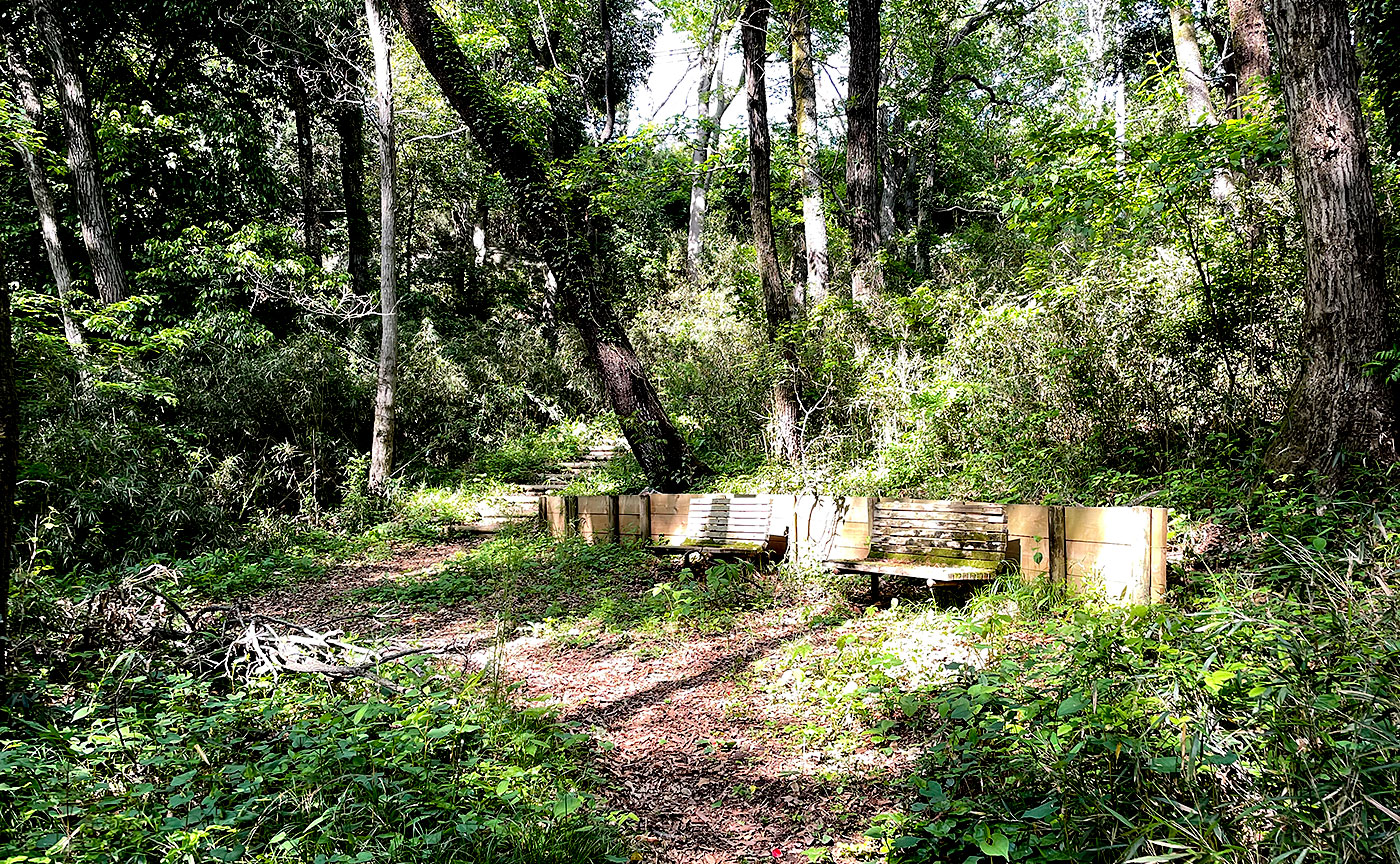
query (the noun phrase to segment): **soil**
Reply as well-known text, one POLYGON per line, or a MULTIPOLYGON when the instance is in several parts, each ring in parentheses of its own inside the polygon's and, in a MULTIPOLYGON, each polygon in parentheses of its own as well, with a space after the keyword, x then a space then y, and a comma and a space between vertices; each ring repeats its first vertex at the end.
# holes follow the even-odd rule
MULTIPOLYGON (((796 608, 779 606, 747 614, 724 633, 686 633, 633 640, 626 634, 607 635, 576 648, 557 638, 524 634, 505 643, 500 653, 503 674, 522 685, 521 699, 546 699, 557 705, 564 720, 592 733, 599 742, 597 767, 610 808, 634 814, 644 860, 693 864, 806 859, 802 851, 824 849, 840 860, 871 860, 876 849, 864 835, 875 815, 898 810, 921 742, 909 735, 895 747, 878 747, 866 740, 839 754, 804 747, 800 730, 821 719, 793 716, 791 707, 772 697, 771 676, 763 663, 793 641, 806 638, 816 654, 835 650, 830 630, 810 627, 796 608)), ((399 547, 388 560, 337 567, 323 580, 269 593, 252 601, 259 611, 302 622, 331 623, 362 633, 378 633, 409 644, 473 645, 472 662, 484 663, 493 640, 493 613, 470 603, 429 610, 371 610, 351 592, 357 588, 430 568, 480 541, 470 540, 427 547, 399 547)), ((951 642, 945 647, 950 660, 964 651, 951 642)))

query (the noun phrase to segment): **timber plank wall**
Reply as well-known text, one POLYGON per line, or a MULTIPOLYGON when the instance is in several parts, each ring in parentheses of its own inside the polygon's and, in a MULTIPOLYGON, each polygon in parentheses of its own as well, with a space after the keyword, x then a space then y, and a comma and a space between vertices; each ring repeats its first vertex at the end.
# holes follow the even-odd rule
MULTIPOLYGON (((1167 509, 1146 507, 1060 507, 1037 505, 1006 505, 1009 555, 1027 578, 1049 578, 1112 602, 1134 604, 1158 601, 1166 591, 1167 509)), ((577 534, 594 542, 641 541, 658 544, 678 541, 689 533, 690 495, 653 494, 609 496, 513 496, 508 508, 514 518, 540 518, 555 536, 577 534)), ((788 534, 788 558, 813 565, 829 559, 858 560, 868 555, 873 500, 867 497, 766 495, 753 496, 771 500, 771 534, 788 534)))

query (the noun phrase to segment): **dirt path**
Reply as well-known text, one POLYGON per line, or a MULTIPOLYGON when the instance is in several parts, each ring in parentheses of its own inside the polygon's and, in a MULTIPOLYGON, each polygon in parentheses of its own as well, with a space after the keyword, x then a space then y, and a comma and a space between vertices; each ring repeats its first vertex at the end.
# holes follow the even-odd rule
MULTIPOLYGON (((672 636, 633 642, 625 637, 608 638, 587 647, 571 647, 543 636, 520 636, 505 644, 502 667, 508 677, 523 683, 525 698, 544 697, 557 704, 565 720, 578 723, 600 740, 600 771, 607 779, 606 797, 613 808, 636 814, 647 861, 707 864, 744 861, 806 860, 802 850, 826 850, 825 860, 868 860, 874 848, 863 835, 874 815, 895 810, 918 751, 917 741, 906 740, 896 749, 878 749, 867 741, 839 755, 804 748, 802 730, 821 718, 794 716, 792 707, 774 698, 768 661, 796 640, 805 639, 816 653, 833 649, 831 631, 814 631, 794 609, 780 607, 749 614, 725 634, 672 636)), ((259 597, 260 609, 309 622, 356 614, 371 626, 404 641, 459 643, 472 636, 489 640, 490 617, 469 604, 375 620, 348 592, 360 586, 424 570, 469 547, 464 543, 401 550, 385 562, 340 568, 322 582, 259 597)), ((948 645, 950 659, 959 650, 948 645)))

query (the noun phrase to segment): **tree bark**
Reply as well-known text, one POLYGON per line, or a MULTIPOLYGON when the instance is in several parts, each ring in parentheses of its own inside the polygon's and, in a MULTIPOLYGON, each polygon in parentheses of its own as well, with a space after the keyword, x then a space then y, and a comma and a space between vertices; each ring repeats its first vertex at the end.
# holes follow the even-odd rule
POLYGON ((579 332, 591 364, 597 372, 629 445, 653 487, 666 492, 683 491, 711 471, 698 459, 670 421, 615 312, 605 299, 603 285, 608 276, 602 246, 610 227, 605 219, 589 212, 589 195, 576 189, 566 200, 550 177, 543 157, 529 137, 514 124, 514 112, 499 99, 499 94, 463 54, 452 33, 425 0, 390 0, 400 26, 452 107, 462 117, 481 152, 506 181, 526 218, 522 229, 548 267, 550 278, 556 281, 563 311, 579 332))
MULTIPOLYGON (((57 209, 40 156, 30 148, 25 140, 17 138, 15 144, 27 175, 38 215, 40 232, 55 283, 65 338, 75 355, 80 358, 86 354, 82 332, 72 314, 72 276, 62 245, 58 227, 57 209)), ((17 98, 24 111, 30 134, 37 135, 43 126, 42 105, 34 85, 32 75, 20 52, 18 41, 12 38, 8 46, 9 64, 14 80, 17 98)))
POLYGON ((826 297, 829 274, 828 243, 820 173, 817 116, 817 91, 813 63, 810 0, 798 0, 792 15, 791 71, 793 95, 793 113, 798 169, 802 193, 803 237, 805 249, 805 287, 800 293, 801 306, 819 305, 826 297))
POLYGON ((604 83, 603 94, 605 111, 604 128, 601 137, 602 142, 610 141, 614 135, 616 119, 616 104, 613 93, 614 57, 614 38, 611 11, 609 0, 599 0, 600 25, 604 43, 604 83))
POLYGON ((1233 78, 1234 99, 1232 107, 1237 116, 1245 116, 1252 99, 1264 90, 1271 63, 1267 24, 1262 0, 1228 0, 1231 41, 1229 65, 1233 78))
POLYGON ((32 0, 37 25, 49 54, 55 77, 68 146, 68 167, 78 206, 84 244, 92 267, 94 284, 103 302, 111 305, 127 295, 126 277, 118 256, 97 160, 98 151, 91 112, 82 76, 67 36, 53 8, 53 0, 32 0))
POLYGON ((851 222, 852 266, 852 296, 858 302, 868 302, 882 292, 882 275, 878 259, 879 240, 878 133, 878 108, 880 81, 880 16, 881 0, 848 0, 850 59, 848 77, 847 122, 847 189, 851 222))
POLYGON ((19 534, 14 505, 16 497, 19 441, 19 417, 12 336, 9 280, 0 278, 0 704, 7 704, 11 681, 10 654, 11 625, 10 610, 11 577, 15 565, 13 550, 19 534))
POLYGON ((792 319, 792 306, 782 277, 773 230, 771 207, 771 134, 767 114, 766 81, 767 35, 772 0, 749 0, 740 20, 747 86, 751 218, 760 280, 764 294, 767 331, 782 359, 782 368, 773 386, 769 443, 772 454, 781 459, 795 461, 801 458, 799 407, 793 383, 794 355, 782 332, 792 319))
POLYGON ((385 495, 393 464, 395 427, 395 399, 397 372, 398 332, 396 285, 395 224, 397 166, 388 22, 382 20, 378 0, 366 0, 365 6, 374 56, 377 123, 379 133, 381 222, 380 271, 381 340, 368 486, 373 494, 385 495))
POLYGON ((692 282, 700 282, 704 250, 703 231, 708 205, 708 193, 714 173, 704 167, 709 160, 712 143, 720 140, 723 117, 733 98, 726 95, 723 80, 724 59, 729 49, 731 34, 724 4, 716 4, 709 42, 703 54, 701 76, 697 97, 698 130, 692 152, 692 160, 696 171, 690 192, 687 241, 687 272, 692 282))
POLYGON ((1389 321, 1392 300, 1386 290, 1381 223, 1374 194, 1363 116, 1358 91, 1358 68, 1350 33, 1346 0, 1274 0, 1273 22, 1289 127, 1290 147, 1304 230, 1306 266, 1303 337, 1306 356, 1302 380, 1287 424, 1279 461, 1313 468, 1336 480, 1346 454, 1368 454, 1388 462, 1395 459, 1396 410, 1394 389, 1382 374, 1370 374, 1365 366, 1393 344, 1389 321))
POLYGON ((1186 98, 1188 121, 1191 126, 1212 125, 1216 122, 1202 60, 1192 11, 1188 6, 1174 5, 1169 10, 1173 36, 1174 51, 1186 98))
POLYGON ((292 68, 287 74, 289 101, 293 110, 296 132, 296 148, 300 176, 304 250, 318 267, 322 265, 322 249, 319 233, 319 208, 315 186, 314 165, 314 147, 310 109, 305 86, 300 68, 292 68))
POLYGON ((364 124, 364 107, 357 103, 338 111, 336 120, 339 143, 341 181, 347 232, 347 269, 353 291, 358 295, 367 295, 370 290, 370 276, 369 265, 371 250, 369 214, 365 205, 363 178, 365 148, 363 132, 364 124))

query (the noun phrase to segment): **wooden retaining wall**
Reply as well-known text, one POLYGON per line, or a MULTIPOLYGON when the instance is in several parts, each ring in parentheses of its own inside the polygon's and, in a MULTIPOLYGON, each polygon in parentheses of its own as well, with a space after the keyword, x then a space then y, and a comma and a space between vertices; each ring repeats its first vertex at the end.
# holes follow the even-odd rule
MULTIPOLYGON (((1098 594, 1110 601, 1129 604, 1156 602, 1166 590, 1167 509, 1144 507, 1061 507, 1034 505, 1006 505, 1010 553, 1026 577, 1054 579, 1081 591, 1098 594)), ((640 538, 659 544, 687 535, 691 495, 555 496, 540 496, 537 513, 556 537, 576 533, 597 543, 640 538)), ((857 560, 867 556, 874 500, 868 497, 765 495, 772 505, 771 534, 788 534, 788 556, 800 562, 815 563, 830 559, 857 560)))

